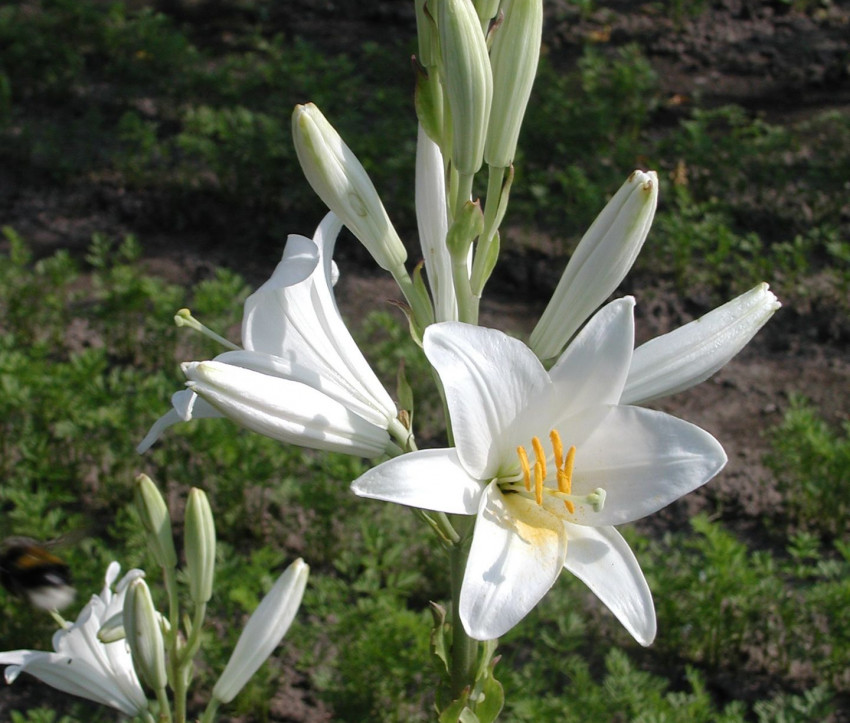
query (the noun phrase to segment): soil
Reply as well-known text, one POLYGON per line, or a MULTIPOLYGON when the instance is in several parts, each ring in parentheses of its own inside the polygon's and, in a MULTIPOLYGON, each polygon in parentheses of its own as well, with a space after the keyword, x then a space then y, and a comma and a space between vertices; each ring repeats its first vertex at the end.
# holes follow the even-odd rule
MULTIPOLYGON (((758 2, 754 0, 708 1, 699 16, 677 18, 659 10, 660 3, 596 2, 594 11, 583 17, 564 0, 547 3, 546 47, 553 61, 569 67, 589 39, 611 49, 632 42, 642 46, 658 72, 666 97, 686 103, 698 98, 701 104, 737 103, 776 122, 793 119, 827 108, 850 110, 850 2, 758 2), (805 4, 807 12, 793 9, 805 4)), ((661 408, 704 427, 722 441, 729 455, 728 467, 714 482, 647 521, 648 528, 666 529, 683 527, 692 513, 722 501, 725 518, 758 541, 757 518, 782 502, 762 461, 767 446, 763 431, 781 420, 790 395, 798 392, 812 399, 831 423, 850 421, 850 360, 846 342, 820 339, 812 335, 812 312, 783 308, 750 346, 710 381, 660 404, 661 408)), ((14 227, 45 256, 59 246, 82 251, 95 231, 117 236, 134 231, 133 222, 149 200, 109 184, 90 181, 61 188, 20 186, 0 168, 0 212, 4 223, 14 227)), ((380 43, 388 32, 414 34, 412 2, 338 3, 333 0, 298 0, 287 4, 286 17, 271 17, 286 31, 339 47, 356 47, 363 39, 380 43)), ((270 271, 266 264, 240 255, 239 247, 210 246, 202 228, 189 235, 159 227, 141 238, 150 271, 188 285, 207 277, 216 265, 227 265, 244 274, 252 284, 259 284, 270 271)), ((535 288, 534 294, 501 276, 489 288, 482 305, 482 323, 517 332, 529 331, 552 288, 535 288)), ((693 303, 683 304, 669 289, 656 287, 650 279, 638 279, 631 290, 638 298, 638 334, 644 339, 674 328, 706 310, 693 303)), ((398 295, 392 281, 369 269, 346 266, 336 291, 345 316, 354 320, 398 295)), ((274 720, 310 723, 330 720, 328 711, 309 699, 309 693, 295 686, 285 691, 287 715, 274 720)), ((210 2, 163 2, 164 9, 189 18, 204 12, 212 25, 229 4, 210 2)), ((548 268, 561 269, 565 259, 544 258, 548 268)))

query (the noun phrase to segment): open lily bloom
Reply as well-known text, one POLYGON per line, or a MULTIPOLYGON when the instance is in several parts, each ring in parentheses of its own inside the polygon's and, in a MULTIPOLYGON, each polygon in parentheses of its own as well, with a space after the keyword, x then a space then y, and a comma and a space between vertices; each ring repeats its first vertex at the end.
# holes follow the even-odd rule
POLYGON ((0 653, 0 663, 8 666, 5 671, 6 682, 11 684, 21 672, 28 673, 54 688, 116 709, 129 716, 136 716, 147 709, 148 703, 134 670, 131 655, 124 639, 103 644, 97 637, 102 624, 121 612, 128 583, 144 574, 139 570, 131 570, 118 583, 113 594, 112 587, 120 570, 118 563, 114 562, 107 567, 104 590, 98 595, 94 595, 81 612, 76 622, 56 632, 53 638, 54 652, 19 650, 0 653))
POLYGON ((330 212, 318 227, 313 239, 290 234, 282 259, 269 280, 246 300, 242 325, 243 349, 223 353, 211 362, 191 362, 183 365, 190 390, 177 393, 172 400, 173 409, 156 422, 137 450, 146 451, 170 424, 200 417, 225 416, 249 428, 285 442, 314 448, 373 457, 383 453, 389 442, 388 429, 399 425, 396 407, 356 345, 339 312, 331 289, 338 273, 331 255, 342 222, 330 212))
POLYGON ((584 581, 641 644, 650 644, 657 628, 650 591, 633 553, 614 526, 646 516, 710 480, 727 460, 718 441, 700 428, 664 413, 618 404, 632 360, 634 339, 633 299, 627 297, 604 306, 577 335, 548 373, 528 346, 495 330, 449 322, 427 328, 423 349, 443 382, 456 447, 408 453, 377 466, 353 482, 353 490, 359 495, 441 512, 477 516, 460 596, 459 616, 470 637, 483 640, 499 637, 525 616, 552 586, 564 567, 584 581))

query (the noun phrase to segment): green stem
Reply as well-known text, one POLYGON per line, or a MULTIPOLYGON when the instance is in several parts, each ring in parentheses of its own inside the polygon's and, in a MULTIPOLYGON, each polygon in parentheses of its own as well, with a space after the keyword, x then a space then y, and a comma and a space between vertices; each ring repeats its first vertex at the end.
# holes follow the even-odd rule
POLYGON ((215 697, 212 697, 209 702, 198 723, 213 723, 220 703, 215 697))
POLYGON ((469 637, 464 629, 459 616, 459 604, 460 592, 469 551, 470 538, 463 539, 451 549, 450 555, 452 598, 452 616, 451 620, 452 642, 450 663, 451 691, 452 695, 456 700, 466 688, 473 689, 475 682, 477 657, 478 653, 478 642, 469 637))

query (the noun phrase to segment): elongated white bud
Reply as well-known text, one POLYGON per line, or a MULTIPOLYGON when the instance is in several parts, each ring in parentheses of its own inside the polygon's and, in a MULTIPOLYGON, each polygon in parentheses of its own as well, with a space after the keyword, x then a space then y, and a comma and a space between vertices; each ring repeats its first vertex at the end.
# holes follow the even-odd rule
POLYGON ((621 404, 640 404, 681 391, 704 381, 720 369, 743 348, 781 305, 766 283, 761 284, 688 324, 647 342, 635 350, 624 390, 621 397, 621 404))
POLYGON ((569 262, 546 309, 531 334, 529 345, 541 360, 557 356, 580 327, 617 287, 630 269, 646 238, 656 209, 658 194, 658 181, 655 172, 635 171, 612 198, 584 235, 569 262))
POLYGON ((224 704, 233 699, 278 645, 289 628, 301 603, 310 568, 299 558, 287 568, 261 602, 248 621, 225 668, 213 689, 213 697, 224 704))
POLYGON ((292 119, 292 130, 296 152, 303 171, 312 188, 322 200, 351 231, 366 248, 381 267, 395 274, 403 267, 407 257, 406 251, 388 216, 377 192, 362 164, 315 105, 309 104, 296 106, 292 119))

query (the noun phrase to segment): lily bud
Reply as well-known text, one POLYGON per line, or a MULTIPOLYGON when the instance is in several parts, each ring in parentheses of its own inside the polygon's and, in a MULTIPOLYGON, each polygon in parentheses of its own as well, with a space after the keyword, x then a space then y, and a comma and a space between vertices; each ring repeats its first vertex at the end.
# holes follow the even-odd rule
POLYGON ((656 209, 658 194, 658 181, 655 172, 635 171, 612 198, 584 235, 569 262, 546 309, 531 334, 529 345, 541 360, 557 356, 579 328, 616 288, 630 269, 646 238, 656 209))
POLYGON ((234 698, 277 646, 289 628, 301 603, 310 568, 299 558, 287 568, 261 602, 249 619, 223 672, 213 688, 213 697, 222 703, 228 703, 234 698))
POLYGON ((493 77, 493 98, 484 154, 484 158, 490 166, 502 168, 510 166, 513 160, 521 127, 537 69, 542 38, 543 8, 542 0, 510 0, 507 5, 504 21, 496 31, 490 58, 493 77))
POLYGON ((699 318, 673 331, 646 342, 635 350, 620 404, 642 404, 681 391, 704 381, 721 368, 745 346, 781 305, 766 283, 761 284, 699 318))
POLYGON ((203 491, 197 488, 192 488, 189 493, 184 521, 185 525, 184 541, 187 573, 191 598, 196 604, 208 602, 212 594, 215 566, 216 533, 213 517, 207 497, 203 491))
POLYGON ((336 131, 313 103, 296 106, 292 119, 292 130, 296 152, 303 171, 312 188, 323 201, 363 244, 381 267, 395 274, 403 267, 407 257, 406 251, 388 216, 376 190, 364 168, 336 131))
POLYGON ((124 602, 124 628, 136 670, 150 687, 157 691, 166 688, 167 678, 164 643, 158 615, 151 598, 150 591, 144 580, 139 578, 130 583, 124 602))
POLYGON ((152 480, 142 473, 135 479, 134 496, 135 505, 146 533, 148 546, 152 552, 157 563, 164 568, 172 568, 176 566, 177 560, 169 513, 161 494, 152 480))
POLYGON ((470 0, 440 0, 438 7, 438 27, 443 64, 443 74, 452 122, 452 163, 460 173, 471 175, 478 171, 482 163, 493 92, 493 81, 486 43, 477 12, 470 0))

